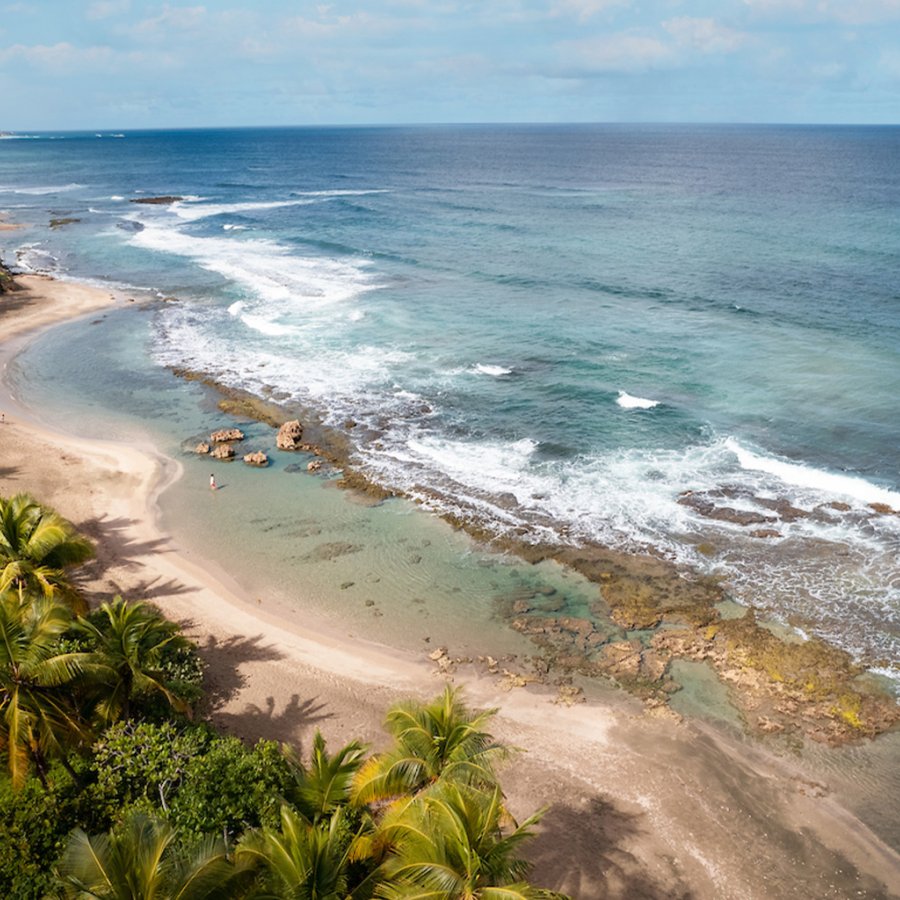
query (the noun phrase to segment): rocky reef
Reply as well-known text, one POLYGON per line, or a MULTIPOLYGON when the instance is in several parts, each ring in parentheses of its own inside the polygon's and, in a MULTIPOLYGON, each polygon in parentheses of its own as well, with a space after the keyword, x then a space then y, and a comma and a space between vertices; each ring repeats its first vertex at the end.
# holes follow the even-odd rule
POLYGON ((130 203, 156 205, 169 205, 175 202, 179 202, 184 200, 183 196, 171 195, 161 195, 157 196, 134 198, 130 199, 130 203))
MULTIPOLYGON (((719 580, 648 554, 626 553, 596 544, 535 543, 528 532, 499 536, 470 518, 445 515, 445 519, 494 551, 513 553, 534 564, 550 559, 581 574, 597 587, 597 597, 581 615, 570 614, 563 598, 528 592, 498 600, 498 614, 537 646, 535 679, 551 679, 568 691, 566 703, 578 694, 572 677, 599 677, 611 680, 641 698, 650 709, 662 709, 679 686, 669 673, 674 659, 702 661, 715 669, 749 730, 764 733, 783 733, 835 744, 875 735, 900 725, 900 707, 894 697, 856 665, 847 653, 820 640, 800 641, 777 635, 749 609, 739 618, 724 618, 719 608, 728 598, 719 580)), ((306 468, 316 472, 324 460, 343 471, 337 484, 378 502, 392 493, 348 465, 351 448, 347 434, 323 425, 316 411, 282 404, 223 386, 203 374, 177 371, 182 377, 202 381, 222 395, 218 405, 223 412, 264 422, 278 430, 278 449, 311 452, 316 458, 306 468)), ((778 501, 745 496, 744 490, 726 488, 716 492, 685 493, 679 500, 703 515, 752 528, 757 538, 778 538, 778 524, 813 514, 778 501)), ((893 510, 872 510, 872 514, 894 514, 893 510)))

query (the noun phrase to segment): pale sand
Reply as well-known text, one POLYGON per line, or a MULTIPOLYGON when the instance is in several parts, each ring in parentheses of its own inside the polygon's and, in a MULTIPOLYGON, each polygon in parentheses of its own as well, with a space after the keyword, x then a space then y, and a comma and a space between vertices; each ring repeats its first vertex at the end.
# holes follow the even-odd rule
MULTIPOLYGON (((466 696, 472 705, 501 707, 493 731, 505 742, 527 749, 505 771, 503 781, 513 813, 520 817, 543 805, 550 808, 529 854, 535 863, 534 882, 589 900, 593 898, 867 898, 900 896, 900 857, 830 796, 826 786, 811 784, 794 764, 753 743, 732 739, 700 724, 646 716, 636 702, 622 696, 569 708, 554 705, 542 688, 502 691, 495 679, 486 676, 465 681, 466 696)), ((156 498, 180 473, 180 465, 149 448, 68 436, 36 421, 31 411, 20 408, 3 388, 0 404, 8 422, 0 427, 0 495, 26 490, 58 509, 98 542, 100 558, 90 566, 85 588, 96 596, 148 597, 173 618, 186 622, 208 661, 213 722, 249 740, 262 736, 307 746, 316 727, 333 743, 361 736, 377 747, 386 741, 379 727, 385 708, 400 695, 434 696, 443 685, 426 660, 305 625, 301 630, 243 595, 230 577, 159 531, 156 498)), ((38 278, 21 279, 30 291, 0 298, 0 376, 10 359, 39 328, 120 302, 105 291, 38 278)))

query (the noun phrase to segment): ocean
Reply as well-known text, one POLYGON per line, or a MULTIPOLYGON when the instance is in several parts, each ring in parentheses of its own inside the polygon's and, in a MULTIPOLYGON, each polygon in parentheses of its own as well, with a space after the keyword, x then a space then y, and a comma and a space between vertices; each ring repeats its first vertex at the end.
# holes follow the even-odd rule
MULTIPOLYGON (((492 620, 492 596, 525 575, 519 567, 490 564, 424 517, 419 506, 521 541, 591 542, 656 555, 721 577, 731 597, 800 632, 825 637, 880 673, 900 679, 900 175, 900 127, 574 125, 255 129, 25 135, 0 141, 0 209, 28 228, 0 233, 0 255, 19 268, 114 286, 137 298, 171 299, 57 329, 26 352, 14 377, 24 398, 81 429, 150 437, 183 460, 188 477, 162 500, 171 521, 186 521, 206 555, 241 565, 256 590, 294 566, 335 618, 360 616, 360 607, 334 608, 354 579, 474 629, 492 620), (172 367, 207 373, 223 384, 312 408, 349 439, 353 461, 370 478, 419 502, 384 510, 354 508, 314 477, 229 470, 235 499, 255 514, 200 515, 209 464, 181 453, 182 441, 221 421, 198 385, 171 376, 172 367), (246 534, 249 520, 264 534, 251 561, 246 534), (181 198, 153 204, 131 202, 152 197, 181 198)), ((543 572, 586 611, 592 590, 572 573, 543 572)), ((274 444, 262 425, 250 437, 274 444)))

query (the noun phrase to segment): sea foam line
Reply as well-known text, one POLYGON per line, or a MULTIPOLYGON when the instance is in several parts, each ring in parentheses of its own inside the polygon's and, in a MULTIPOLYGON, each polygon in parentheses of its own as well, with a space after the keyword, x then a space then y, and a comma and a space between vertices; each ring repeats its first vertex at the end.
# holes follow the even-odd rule
POLYGON ((724 446, 737 457, 738 462, 742 469, 764 472, 774 476, 786 484, 830 494, 853 498, 864 503, 881 503, 900 510, 900 494, 867 481, 861 477, 838 474, 796 463, 789 462, 776 457, 757 454, 743 447, 733 438, 726 438, 724 446))

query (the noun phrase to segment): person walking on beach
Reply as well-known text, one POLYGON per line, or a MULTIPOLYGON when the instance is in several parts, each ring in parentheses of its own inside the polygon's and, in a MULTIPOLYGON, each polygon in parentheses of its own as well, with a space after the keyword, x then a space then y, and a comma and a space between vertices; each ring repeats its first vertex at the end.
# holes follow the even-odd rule
POLYGON ((215 479, 214 474, 210 475, 209 483, 210 489, 213 491, 217 490, 217 487, 215 479))

